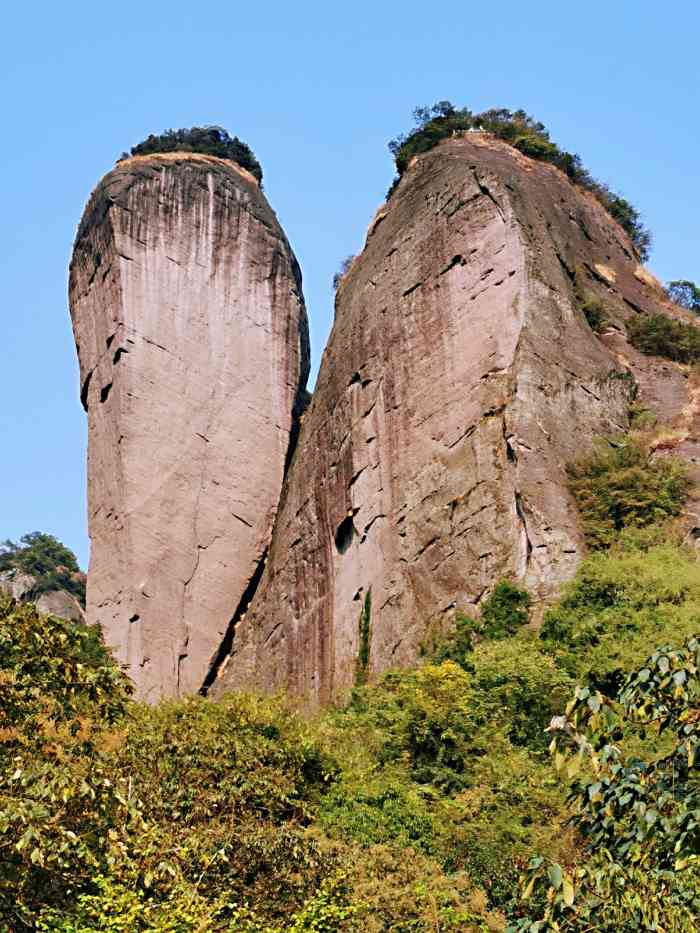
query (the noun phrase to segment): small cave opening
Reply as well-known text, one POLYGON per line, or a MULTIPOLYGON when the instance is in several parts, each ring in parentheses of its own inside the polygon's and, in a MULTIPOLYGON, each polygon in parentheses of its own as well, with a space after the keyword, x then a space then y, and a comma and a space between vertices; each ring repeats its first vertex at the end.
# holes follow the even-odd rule
POLYGON ((335 533, 335 545, 339 554, 344 554, 350 547, 354 538, 357 533, 353 521, 352 515, 348 515, 338 526, 335 533))
POLYGON ((100 402, 102 403, 106 402, 112 388, 113 383, 110 382, 101 389, 100 394, 100 402))

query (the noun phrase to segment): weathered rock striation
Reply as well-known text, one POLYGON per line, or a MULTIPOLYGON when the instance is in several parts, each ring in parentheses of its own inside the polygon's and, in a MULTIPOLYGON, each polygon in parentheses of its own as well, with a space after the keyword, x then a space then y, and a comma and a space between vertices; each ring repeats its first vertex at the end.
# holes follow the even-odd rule
POLYGON ((89 422, 88 495, 91 554, 87 596, 87 621, 98 622, 145 699, 196 692, 204 683, 236 607, 259 570, 269 538, 308 372, 308 333, 298 265, 275 216, 253 176, 231 162, 203 155, 171 153, 126 159, 110 172, 93 192, 79 226, 70 271, 70 305, 81 371, 81 394, 89 422))
MULTIPOLYGON (((657 384, 625 341, 622 323, 629 315, 661 309, 674 314, 657 283, 639 265, 631 243, 593 196, 575 188, 557 168, 531 160, 491 137, 472 135, 443 143, 414 161, 391 200, 376 213, 363 251, 339 285, 335 323, 284 488, 265 571, 248 611, 238 617, 231 650, 213 690, 286 687, 312 705, 328 701, 367 675, 415 661, 426 643, 453 624, 455 611, 476 612, 481 599, 501 576, 517 580, 544 601, 574 572, 584 547, 576 511, 566 487, 565 464, 590 447, 594 437, 626 431, 637 369, 643 395, 657 384), (611 312, 604 338, 592 332, 581 309, 585 294, 603 298, 611 312)), ((677 366, 655 363, 673 370, 677 407, 692 422, 689 391, 677 366)), ((685 443, 699 436, 697 419, 685 443)))

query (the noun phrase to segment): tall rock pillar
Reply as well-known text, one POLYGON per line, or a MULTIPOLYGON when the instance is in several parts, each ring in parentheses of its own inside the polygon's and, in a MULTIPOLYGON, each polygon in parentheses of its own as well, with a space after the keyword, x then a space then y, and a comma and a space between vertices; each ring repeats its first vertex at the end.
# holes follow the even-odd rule
POLYGON ((91 550, 87 602, 88 620, 99 624, 136 685, 138 695, 148 700, 196 692, 202 685, 238 605, 259 570, 267 546, 308 370, 308 333, 298 265, 275 216, 253 176, 230 161, 186 152, 128 158, 108 174, 92 194, 78 229, 70 271, 70 306, 80 365, 82 398, 89 422, 88 498, 91 550))

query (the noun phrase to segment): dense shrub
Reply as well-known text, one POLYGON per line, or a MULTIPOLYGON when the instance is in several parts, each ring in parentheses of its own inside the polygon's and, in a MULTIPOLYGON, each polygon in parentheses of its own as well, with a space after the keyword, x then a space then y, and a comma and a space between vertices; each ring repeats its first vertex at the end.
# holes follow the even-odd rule
POLYGON ((262 169, 252 150, 237 137, 231 137, 225 129, 217 126, 198 126, 187 129, 169 129, 160 134, 151 134, 145 140, 131 148, 129 152, 122 154, 120 161, 131 156, 178 151, 201 153, 233 161, 250 172, 261 184, 262 180, 262 169))
POLYGON ((645 354, 661 356, 682 363, 692 363, 700 360, 700 327, 670 318, 663 314, 638 315, 627 322, 627 331, 631 344, 645 354))
POLYGON ((598 297, 590 295, 581 304, 581 309, 591 329, 596 333, 600 333, 603 329, 608 319, 608 314, 605 305, 598 297))
POLYGON ((564 172, 574 184, 592 192, 613 218, 620 224, 630 237, 641 259, 647 260, 651 246, 651 234, 645 227, 637 210, 624 198, 593 178, 583 165, 579 156, 560 149, 550 138, 545 126, 522 110, 492 109, 476 114, 466 108, 458 109, 449 101, 441 101, 429 108, 415 108, 414 113, 416 128, 407 135, 401 135, 390 141, 389 148, 395 160, 397 176, 389 191, 389 197, 414 156, 430 150, 442 140, 472 130, 487 132, 507 142, 529 157, 554 164, 564 172))
POLYGON ((580 681, 588 680, 600 689, 611 690, 619 683, 625 672, 638 665, 655 645, 689 636, 697 628, 700 617, 700 580, 694 555, 675 545, 659 543, 643 550, 638 547, 616 548, 610 553, 599 552, 586 559, 556 605, 546 612, 540 636, 558 663, 580 681))
POLYGON ((64 589, 73 594, 85 606, 85 578, 79 567, 75 554, 52 535, 39 532, 32 532, 21 537, 19 543, 7 540, 0 545, 0 571, 17 570, 34 576, 38 579, 30 596, 37 597, 40 593, 60 589, 64 589))
POLYGON ((481 629, 484 636, 493 639, 501 639, 514 635, 519 628, 528 623, 528 611, 531 600, 527 592, 506 580, 501 580, 496 586, 492 594, 483 602, 481 614, 481 629))
POLYGON ((30 929, 41 905, 66 903, 73 891, 90 882, 92 876, 105 870, 123 842, 130 812, 124 778, 113 780, 98 751, 125 717, 130 691, 128 683, 102 645, 96 632, 88 627, 40 615, 32 605, 17 605, 8 599, 0 599, 0 852, 0 919, 14 930, 30 929))
POLYGON ((688 488, 687 470, 684 464, 672 458, 651 459, 650 454, 641 443, 631 438, 623 438, 619 442, 599 442, 592 452, 567 467, 570 489, 576 501, 587 542, 592 548, 609 547, 619 532, 626 528, 639 528, 661 522, 680 513, 688 488))
POLYGON ((468 668, 468 658, 476 642, 484 638, 497 640, 514 636, 528 621, 528 612, 531 601, 529 593, 506 580, 499 580, 493 591, 482 603, 479 619, 457 612, 454 631, 442 639, 432 652, 433 659, 438 662, 450 660, 468 668))
MULTIPOLYGON (((215 702, 199 698, 144 707, 130 700, 129 687, 94 631, 6 601, 0 604, 0 921, 15 933, 41 930, 56 933, 302 933, 475 931, 516 929, 555 919, 563 930, 637 930, 634 900, 647 900, 664 920, 686 917, 696 891, 692 866, 668 869, 668 847, 693 845, 697 783, 686 740, 695 745, 697 697, 673 692, 692 676, 690 653, 667 652, 640 668, 655 646, 690 636, 700 617, 700 579, 694 554, 667 540, 659 525, 611 533, 612 549, 593 552, 536 633, 528 625, 529 595, 503 580, 483 604, 480 620, 463 618, 454 636, 417 670, 387 672, 376 684, 359 684, 347 705, 304 720, 282 700, 235 694, 215 702), (653 707, 651 734, 630 726, 630 713, 648 698, 663 700, 674 717, 660 737, 653 707), (562 711, 577 682, 581 685, 557 750, 558 775, 547 759, 548 726, 562 711), (518 875, 533 863, 535 899, 519 900, 518 875), (592 778, 590 754, 595 753, 600 776, 592 778), (565 744, 578 735, 584 743, 576 749, 565 744), (627 798, 640 775, 645 783, 627 798)), ((609 482, 597 475, 611 507, 628 502, 629 482, 609 482)))

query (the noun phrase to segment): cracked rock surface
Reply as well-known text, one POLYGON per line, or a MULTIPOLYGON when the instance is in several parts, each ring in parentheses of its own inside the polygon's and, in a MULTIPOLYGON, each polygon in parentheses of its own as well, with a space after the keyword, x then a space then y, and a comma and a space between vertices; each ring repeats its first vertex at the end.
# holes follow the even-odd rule
POLYGON ((70 306, 81 371, 81 396, 89 422, 88 497, 91 555, 87 594, 87 620, 100 624, 119 660, 127 666, 141 699, 195 693, 203 684, 241 596, 245 592, 268 543, 294 427, 308 372, 308 331, 298 266, 280 225, 253 177, 232 163, 207 156, 173 153, 125 159, 101 181, 88 202, 77 234, 70 271, 70 306))
MULTIPOLYGON (((583 553, 583 539, 566 483, 565 464, 588 450, 595 437, 626 431, 639 354, 625 357, 624 319, 642 311, 669 310, 656 282, 639 265, 628 238, 593 197, 575 187, 554 167, 532 161, 496 139, 472 137, 447 141, 414 161, 391 200, 375 215, 365 247, 339 285, 334 326, 283 492, 265 572, 247 613, 238 620, 230 653, 214 689, 286 687, 313 706, 345 692, 356 679, 361 647, 360 616, 370 590, 369 675, 414 662, 435 635, 452 627, 456 611, 476 613, 481 600, 502 576, 522 582, 538 600, 548 600, 573 573, 583 553), (580 307, 583 291, 604 299, 611 312, 606 341, 592 332, 580 307)), ((678 408, 687 407, 687 390, 679 387, 678 408)), ((653 392, 653 373, 644 384, 653 392)))

